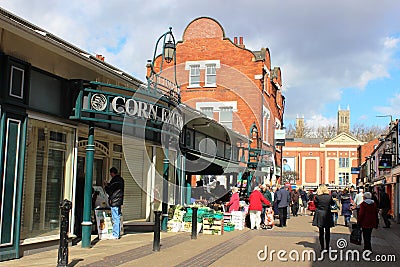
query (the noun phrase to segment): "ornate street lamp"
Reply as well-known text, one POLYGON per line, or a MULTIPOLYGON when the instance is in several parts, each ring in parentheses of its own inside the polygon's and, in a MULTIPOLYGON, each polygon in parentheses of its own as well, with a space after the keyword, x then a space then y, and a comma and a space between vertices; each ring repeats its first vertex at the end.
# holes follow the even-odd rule
POLYGON ((149 89, 154 89, 162 94, 167 95, 173 100, 180 104, 180 88, 177 82, 176 77, 176 44, 175 39, 172 33, 172 27, 170 27, 168 31, 159 37, 159 39, 157 40, 152 60, 148 60, 148 65, 147 65, 150 69, 150 73, 148 77, 147 77, 149 89), (162 76, 164 62, 169 64, 173 61, 174 73, 173 79, 172 81, 162 76), (156 59, 158 57, 157 52, 159 45, 162 40, 162 47, 161 58, 157 71, 155 67, 156 59))
MULTIPOLYGON (((152 61, 148 61, 148 66, 150 70, 149 76, 147 77, 148 85, 148 89, 161 93, 162 97, 166 97, 166 98, 170 105, 176 105, 180 104, 180 90, 176 78, 176 46, 175 39, 172 33, 172 26, 169 30, 159 37, 156 43, 152 61), (162 76, 163 66, 164 62, 168 64, 173 63, 174 71, 173 81, 170 80, 162 76), (155 64, 158 57, 157 52, 158 46, 162 40, 162 47, 161 58, 156 72, 155 64)), ((162 134, 162 141, 164 145, 163 174, 163 184, 162 207, 162 212, 161 231, 167 231, 168 213, 168 196, 169 164, 170 166, 169 155, 169 147, 172 140, 168 134, 162 134)))
POLYGON ((166 62, 169 63, 173 60, 175 56, 175 52, 176 48, 174 43, 173 43, 171 39, 166 43, 165 42, 164 49, 164 57, 166 62))

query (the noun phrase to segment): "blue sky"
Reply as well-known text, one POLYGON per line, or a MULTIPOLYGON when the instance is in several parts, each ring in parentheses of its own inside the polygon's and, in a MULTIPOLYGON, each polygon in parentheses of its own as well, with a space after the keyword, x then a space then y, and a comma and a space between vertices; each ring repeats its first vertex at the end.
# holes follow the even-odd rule
POLYGON ((392 115, 393 119, 400 118, 400 50, 400 0, 381 0, 378 5, 376 0, 340 0, 332 1, 310 0, 254 0, 242 1, 238 0, 224 1, 207 0, 199 1, 189 0, 185 1, 173 0, 154 1, 96 0, 89 1, 75 0, 64 1, 36 0, 1 0, 0 6, 51 33, 94 55, 102 54, 107 62, 145 82, 146 61, 153 56, 155 43, 159 36, 172 27, 176 39, 181 40, 184 29, 193 20, 202 16, 207 16, 215 19, 223 26, 227 39, 242 35, 247 49, 258 50, 264 47, 270 48, 272 67, 280 67, 282 71, 283 86, 286 99, 285 124, 293 123, 297 115, 304 117, 307 124, 316 126, 335 123, 339 104, 343 108, 351 107, 351 124, 376 125, 381 127, 389 125, 390 117, 378 118, 377 115, 392 115))

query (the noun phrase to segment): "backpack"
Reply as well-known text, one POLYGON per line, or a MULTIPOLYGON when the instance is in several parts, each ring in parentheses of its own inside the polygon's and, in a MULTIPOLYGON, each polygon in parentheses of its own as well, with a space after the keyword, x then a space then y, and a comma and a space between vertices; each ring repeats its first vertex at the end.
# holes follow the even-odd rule
POLYGON ((335 202, 333 203, 335 204, 331 205, 331 211, 335 211, 339 209, 338 205, 336 200, 332 200, 335 202))

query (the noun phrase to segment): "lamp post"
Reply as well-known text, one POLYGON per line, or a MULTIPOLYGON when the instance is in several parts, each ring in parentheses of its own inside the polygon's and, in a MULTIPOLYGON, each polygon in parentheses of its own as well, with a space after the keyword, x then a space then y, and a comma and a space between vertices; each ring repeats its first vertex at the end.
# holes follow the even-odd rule
MULTIPOLYGON (((152 60, 149 60, 147 65, 150 69, 150 73, 147 77, 148 85, 148 89, 157 91, 168 98, 168 106, 175 105, 171 102, 178 104, 180 103, 180 93, 179 86, 176 79, 176 46, 175 39, 172 33, 172 26, 169 30, 159 37, 156 44, 152 60), (174 72, 174 76, 172 81, 162 76, 164 62, 168 64, 173 62, 174 72), (162 44, 161 60, 160 60, 156 70, 155 62, 158 57, 157 55, 157 51, 160 44, 162 44)), ((168 214, 168 191, 169 169, 169 146, 172 137, 168 134, 162 131, 161 136, 161 140, 164 145, 163 174, 163 186, 161 230, 165 231, 167 230, 168 214)))

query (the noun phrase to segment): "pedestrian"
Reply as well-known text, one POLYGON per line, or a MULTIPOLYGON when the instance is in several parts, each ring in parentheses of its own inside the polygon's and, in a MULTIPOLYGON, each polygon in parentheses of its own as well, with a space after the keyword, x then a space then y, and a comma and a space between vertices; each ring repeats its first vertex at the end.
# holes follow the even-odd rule
POLYGON ((347 189, 344 189, 342 194, 341 197, 341 203, 342 207, 341 211, 341 215, 344 216, 345 224, 345 226, 349 226, 350 220, 352 214, 351 205, 351 200, 350 195, 347 189))
POLYGON ((292 214, 294 217, 298 216, 299 204, 300 193, 299 193, 297 189, 293 189, 291 193, 291 204, 292 214))
POLYGON ((275 215, 278 215, 279 214, 278 205, 277 198, 277 194, 281 187, 282 186, 278 184, 276 187, 276 189, 273 196, 274 201, 273 204, 273 210, 275 215))
POLYGON ((232 194, 230 198, 230 201, 226 204, 229 208, 229 213, 231 213, 233 211, 239 211, 239 203, 240 199, 239 197, 238 188, 236 187, 232 187, 232 194))
POLYGON ((113 228, 112 235, 111 239, 119 239, 121 234, 120 229, 121 231, 121 214, 122 216, 121 207, 123 205, 124 191, 124 181, 122 177, 118 174, 118 170, 113 166, 110 170, 111 181, 107 184, 104 180, 104 188, 109 197, 108 196, 108 201, 111 208, 112 219, 113 223, 113 228))
POLYGON ((307 205, 308 209, 311 213, 310 216, 314 216, 314 211, 315 213, 316 207, 314 201, 315 196, 314 191, 310 190, 310 192, 308 196, 308 201, 307 205))
POLYGON ((364 200, 364 192, 363 188, 359 188, 359 192, 355 195, 354 200, 354 212, 353 216, 356 218, 357 218, 360 206, 360 205, 364 200))
POLYGON ((262 205, 261 222, 261 223, 262 228, 265 224, 265 220, 267 208, 268 208, 271 206, 273 206, 272 195, 270 191, 270 190, 269 186, 265 185, 262 185, 261 187, 261 191, 265 198, 271 203, 270 206, 267 206, 267 205, 263 203, 262 205))
POLYGON ((286 184, 284 187, 280 187, 282 188, 278 191, 277 192, 277 197, 276 199, 278 208, 280 224, 279 227, 286 227, 287 214, 287 210, 290 203, 290 197, 289 188, 286 184))
POLYGON ((390 209, 391 205, 390 204, 390 200, 388 194, 386 193, 384 188, 381 188, 379 204, 379 208, 383 219, 385 224, 386 225, 382 228, 390 228, 391 223, 390 222, 388 218, 388 213, 390 209))
POLYGON ((299 202, 300 208, 300 214, 303 215, 307 215, 307 207, 308 197, 306 192, 301 186, 299 190, 300 194, 301 204, 299 202))
POLYGON ((333 197, 332 198, 334 202, 334 203, 331 207, 331 211, 333 220, 334 222, 334 226, 338 225, 337 224, 338 218, 339 207, 338 203, 339 203, 337 198, 333 197))
POLYGON ((261 218, 262 204, 263 203, 269 206, 272 204, 263 196, 264 195, 260 192, 261 188, 257 186, 250 195, 249 198, 249 202, 250 202, 249 206, 250 220, 250 225, 252 230, 255 229, 260 229, 261 218))
POLYGON ((371 241, 371 236, 373 228, 378 228, 378 209, 376 203, 372 199, 372 195, 369 191, 364 194, 364 201, 361 203, 357 220, 357 224, 361 226, 362 230, 363 237, 364 243, 364 250, 368 250, 372 252, 371 241))
POLYGON ((314 216, 312 225, 319 227, 319 239, 322 252, 325 249, 330 250, 330 228, 334 226, 334 223, 332 218, 331 207, 334 203, 332 198, 326 185, 320 185, 317 191, 317 194, 314 199, 314 202, 316 206, 316 210, 314 216))

